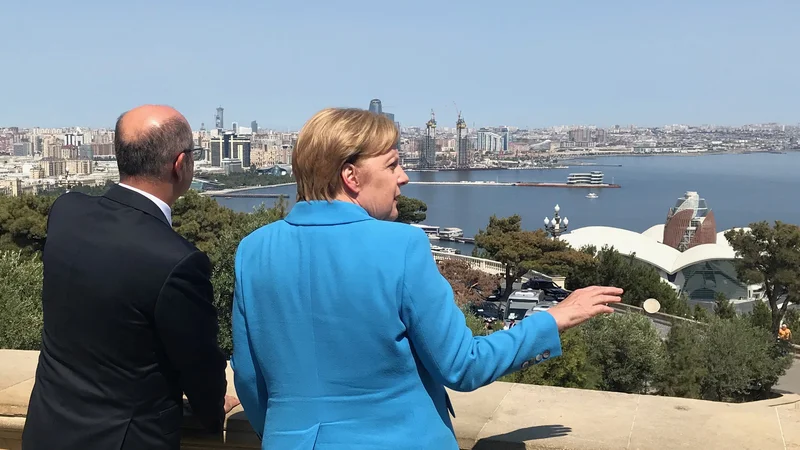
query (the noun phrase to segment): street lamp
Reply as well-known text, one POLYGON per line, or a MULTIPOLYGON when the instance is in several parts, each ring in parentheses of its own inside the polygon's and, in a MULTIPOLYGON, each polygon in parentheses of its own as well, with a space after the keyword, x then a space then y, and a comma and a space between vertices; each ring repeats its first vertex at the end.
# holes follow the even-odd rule
POLYGON ((563 220, 559 215, 560 208, 557 204, 554 209, 554 217, 551 219, 545 216, 544 221, 545 229, 554 239, 558 239, 560 235, 561 235, 567 231, 568 223, 568 218, 564 217, 563 220))

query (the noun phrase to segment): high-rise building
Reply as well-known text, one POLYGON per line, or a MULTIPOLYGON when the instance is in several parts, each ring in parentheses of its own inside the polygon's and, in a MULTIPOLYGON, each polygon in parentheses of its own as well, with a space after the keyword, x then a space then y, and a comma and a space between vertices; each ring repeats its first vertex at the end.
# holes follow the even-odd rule
POLYGON ((224 117, 223 119, 224 108, 220 107, 216 108, 215 122, 215 126, 217 130, 223 130, 224 128, 224 117))
POLYGON ((456 125, 456 137, 457 159, 457 167, 462 168, 468 168, 470 164, 470 154, 469 143, 467 137, 467 126, 465 121, 462 117, 460 111, 456 125))
POLYGON ((509 140, 509 129, 506 127, 502 127, 501 129, 502 151, 504 154, 508 152, 509 140))
POLYGON ((437 147, 435 134, 437 125, 434 113, 432 109, 431 114, 431 119, 426 124, 426 135, 423 139, 420 146, 419 167, 422 168, 433 168, 436 164, 436 153, 437 147))
POLYGON ((20 157, 32 156, 33 154, 32 150, 32 146, 30 142, 22 141, 23 142, 13 143, 13 155, 20 157))
POLYGON ((382 107, 381 100, 379 99, 371 99, 369 107, 369 111, 374 113, 381 114, 382 114, 382 107))
POLYGON ((698 245, 716 243, 716 225, 713 212, 708 208, 705 199, 699 197, 698 192, 688 191, 683 197, 679 198, 674 207, 669 210, 664 228, 663 243, 680 251, 684 251, 698 245))
POLYGON ((253 134, 256 134, 258 131, 258 126, 257 121, 253 120, 251 123, 251 129, 253 134))
POLYGON ((211 164, 212 167, 223 167, 223 160, 240 160, 243 168, 249 168, 251 164, 251 143, 250 139, 238 136, 232 133, 224 133, 223 135, 211 138, 209 149, 211 164))
POLYGON ((477 134, 477 150, 482 152, 499 153, 503 147, 501 135, 493 132, 485 128, 481 128, 477 134))
POLYGON ((237 122, 232 122, 231 124, 231 128, 233 132, 235 135, 239 133, 239 129, 238 124, 237 122))

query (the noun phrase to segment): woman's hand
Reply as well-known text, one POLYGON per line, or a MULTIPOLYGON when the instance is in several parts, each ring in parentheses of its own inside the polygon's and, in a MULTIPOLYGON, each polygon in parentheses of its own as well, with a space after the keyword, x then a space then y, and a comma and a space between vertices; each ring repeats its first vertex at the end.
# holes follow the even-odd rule
POLYGON ((576 290, 563 301, 547 310, 555 319, 559 332, 578 325, 595 316, 602 314, 609 314, 615 311, 606 304, 620 302, 623 290, 615 287, 597 286, 592 286, 576 290))

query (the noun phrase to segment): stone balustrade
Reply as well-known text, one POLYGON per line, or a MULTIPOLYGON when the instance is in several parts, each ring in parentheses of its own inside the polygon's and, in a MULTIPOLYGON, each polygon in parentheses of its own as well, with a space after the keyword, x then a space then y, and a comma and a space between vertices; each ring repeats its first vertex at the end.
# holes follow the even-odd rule
MULTIPOLYGON (((674 398, 547 387, 496 382, 470 393, 451 392, 456 416, 454 424, 460 449, 505 450, 538 449, 628 449, 651 450, 688 449, 719 450, 746 449, 771 450, 800 449, 800 395, 790 394, 770 400, 744 404, 731 404, 674 398)), ((33 384, 38 352, 0 350, 0 450, 19 450, 28 401, 33 384)), ((260 445, 241 408, 237 407, 227 417, 224 432, 219 435, 210 435, 204 432, 188 417, 184 423, 182 448, 194 450, 207 449, 258 449, 260 445)), ((228 370, 229 393, 234 395, 232 373, 228 370)))

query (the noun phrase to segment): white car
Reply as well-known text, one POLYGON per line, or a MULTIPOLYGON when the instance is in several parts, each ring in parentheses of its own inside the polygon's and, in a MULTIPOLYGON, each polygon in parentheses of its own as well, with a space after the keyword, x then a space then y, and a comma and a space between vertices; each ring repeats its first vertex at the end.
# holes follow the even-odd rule
POLYGON ((547 303, 543 303, 529 309, 525 314, 524 317, 528 317, 539 312, 547 311, 549 308, 553 306, 553 304, 547 303))

